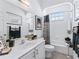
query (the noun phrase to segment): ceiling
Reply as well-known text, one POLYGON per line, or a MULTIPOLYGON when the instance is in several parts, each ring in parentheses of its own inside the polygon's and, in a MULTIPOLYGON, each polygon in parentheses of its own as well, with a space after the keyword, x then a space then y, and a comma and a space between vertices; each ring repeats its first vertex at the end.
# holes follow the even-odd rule
MULTIPOLYGON (((58 4, 67 2, 71 2, 71 4, 73 0, 28 0, 28 1, 30 5, 31 9, 36 11, 39 12, 45 9, 46 8, 57 5, 58 4)), ((22 7, 22 6, 17 4, 20 4, 18 2, 20 1, 16 0, 7 0, 7 1, 19 6, 20 7, 26 10, 28 9, 26 7, 22 7)))
POLYGON ((48 7, 56 5, 61 3, 70 2, 72 3, 73 0, 38 0, 39 6, 40 4, 41 9, 44 9, 48 7))
POLYGON ((75 5, 75 9, 79 9, 79 0, 76 0, 74 1, 75 5))

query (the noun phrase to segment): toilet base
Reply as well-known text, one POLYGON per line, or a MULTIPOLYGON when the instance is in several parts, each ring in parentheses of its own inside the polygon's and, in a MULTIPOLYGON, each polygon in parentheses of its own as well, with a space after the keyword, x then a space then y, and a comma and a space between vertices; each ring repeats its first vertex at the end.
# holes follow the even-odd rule
POLYGON ((48 51, 45 52, 46 58, 51 58, 52 57, 52 53, 54 52, 46 52, 48 51))

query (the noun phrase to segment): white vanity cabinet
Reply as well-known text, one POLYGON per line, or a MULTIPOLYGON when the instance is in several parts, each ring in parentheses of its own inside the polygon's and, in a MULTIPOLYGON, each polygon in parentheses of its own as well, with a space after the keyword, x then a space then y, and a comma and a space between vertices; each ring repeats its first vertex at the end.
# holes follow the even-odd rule
POLYGON ((35 51, 33 50, 29 52, 30 53, 25 54, 18 59, 35 59, 36 58, 35 55, 35 51))
POLYGON ((45 44, 43 43, 41 44, 37 47, 35 49, 36 55, 36 59, 45 59, 45 44))
POLYGON ((32 50, 26 54, 25 54, 18 59, 45 59, 45 46, 44 48, 45 44, 44 42, 40 44, 32 50))
MULTIPOLYGON (((14 43, 18 43, 16 44, 15 45, 12 49, 10 53, 6 55, 0 56, 0 59, 45 59, 45 40, 42 38, 40 38, 35 40, 29 41, 28 41, 25 39, 26 40, 24 44, 20 44, 21 41, 18 40, 14 43)), ((22 37, 22 39, 23 39, 23 38, 22 37)), ((20 40, 21 40, 21 39, 20 38, 20 40)))

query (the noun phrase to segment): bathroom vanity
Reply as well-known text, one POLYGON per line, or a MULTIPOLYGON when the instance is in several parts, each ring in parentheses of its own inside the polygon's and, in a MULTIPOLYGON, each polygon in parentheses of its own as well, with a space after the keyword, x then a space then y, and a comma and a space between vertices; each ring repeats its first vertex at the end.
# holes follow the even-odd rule
POLYGON ((6 55, 2 55, 1 54, 0 59, 45 59, 45 46, 44 48, 45 44, 45 40, 44 42, 43 38, 38 38, 40 39, 37 39, 29 41, 25 39, 22 40, 22 39, 17 40, 15 45, 12 49, 10 53, 6 55))

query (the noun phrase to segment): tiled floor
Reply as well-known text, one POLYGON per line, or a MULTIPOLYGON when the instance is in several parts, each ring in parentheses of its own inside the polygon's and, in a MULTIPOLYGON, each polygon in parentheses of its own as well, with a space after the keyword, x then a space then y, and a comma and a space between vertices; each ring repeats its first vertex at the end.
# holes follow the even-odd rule
POLYGON ((67 58, 67 55, 57 52, 55 52, 53 53, 51 58, 45 58, 48 59, 72 59, 72 57, 67 58))

